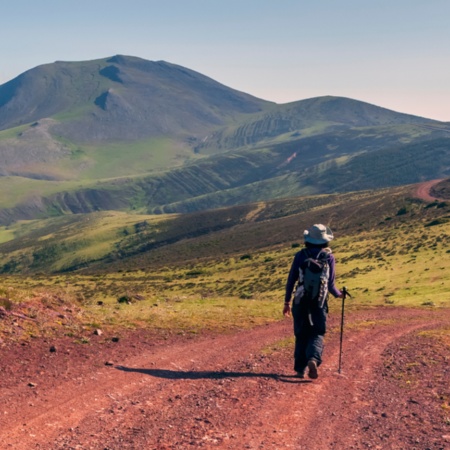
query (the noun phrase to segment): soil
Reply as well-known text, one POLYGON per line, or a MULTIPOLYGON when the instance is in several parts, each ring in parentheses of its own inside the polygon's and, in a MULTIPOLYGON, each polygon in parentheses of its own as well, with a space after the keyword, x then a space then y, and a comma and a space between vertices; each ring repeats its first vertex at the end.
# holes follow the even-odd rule
POLYGON ((346 314, 341 370, 339 374, 340 317, 330 317, 323 364, 319 368, 319 378, 315 380, 295 378, 292 369, 292 327, 289 319, 252 329, 220 334, 159 336, 142 330, 122 334, 118 340, 109 335, 93 336, 85 345, 69 338, 39 339, 20 344, 7 341, 0 342, 0 449, 43 449, 185 449, 194 448, 217 449, 450 449, 450 380, 448 334, 450 327, 450 310, 408 309, 385 307, 346 314), (443 329, 444 340, 425 331, 443 329))
POLYGON ((432 202, 438 200, 444 200, 437 197, 434 195, 433 188, 442 181, 444 181, 442 179, 438 179, 436 180, 432 180, 419 184, 415 192, 415 196, 423 200, 428 202, 432 202))

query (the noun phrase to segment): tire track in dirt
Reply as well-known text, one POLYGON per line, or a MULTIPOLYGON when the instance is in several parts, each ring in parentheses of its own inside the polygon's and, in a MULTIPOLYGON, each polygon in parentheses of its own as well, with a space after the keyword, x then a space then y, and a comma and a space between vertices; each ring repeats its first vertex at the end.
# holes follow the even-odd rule
MULTIPOLYGON (((287 448, 311 450, 319 450, 357 448, 363 437, 358 435, 356 424, 361 411, 371 401, 365 395, 368 385, 376 382, 375 369, 381 362, 381 354, 387 346, 404 335, 421 328, 430 326, 430 320, 415 318, 413 323, 400 324, 394 321, 385 326, 373 325, 361 331, 351 333, 346 340, 344 357, 345 365, 341 375, 337 373, 339 353, 338 336, 334 335, 327 351, 326 360, 320 370, 320 381, 311 383, 302 380, 292 381, 291 388, 286 389, 286 395, 266 406, 265 420, 275 429, 286 431, 283 438, 273 442, 269 448, 287 448)), ((258 431, 249 448, 267 448, 267 443, 262 438, 264 429, 258 431)))
MULTIPOLYGON (((357 434, 357 418, 363 408, 367 406, 370 400, 365 394, 369 385, 376 382, 376 376, 375 371, 381 362, 381 354, 388 345, 406 334, 430 324, 421 322, 416 324, 406 325, 400 327, 396 324, 366 330, 353 334, 347 345, 346 355, 344 355, 345 367, 341 375, 328 372, 328 376, 320 393, 309 400, 314 406, 307 417, 307 422, 302 428, 302 432, 298 439, 297 449, 325 449, 336 448, 341 449, 354 448, 364 437, 357 434), (305 445, 309 436, 314 436, 314 445, 305 445)), ((338 349, 334 348, 332 356, 335 360, 338 356, 338 349)))
POLYGON ((290 321, 279 322, 252 330, 211 338, 202 338, 153 349, 147 353, 123 361, 121 367, 99 369, 94 372, 80 375, 80 379, 63 383, 35 402, 33 409, 20 409, 20 403, 10 406, 17 409, 2 424, 0 435, 1 448, 26 449, 172 449, 198 448, 251 449, 311 449, 350 448, 362 439, 356 432, 355 420, 369 401, 365 393, 369 385, 376 379, 374 372, 381 359, 381 353, 389 343, 414 330, 428 325, 438 318, 429 311, 390 309, 372 312, 366 311, 352 315, 352 324, 358 324, 346 331, 342 375, 337 374, 339 350, 339 333, 335 331, 337 318, 331 319, 324 364, 320 368, 320 379, 314 382, 292 378, 292 348, 279 348, 279 341, 292 334, 290 321))
POLYGON ((273 325, 228 336, 221 336, 205 340, 183 342, 179 345, 157 349, 144 355, 123 362, 130 370, 103 369, 57 386, 42 399, 35 398, 32 409, 23 409, 18 405, 11 405, 8 416, 2 424, 2 431, 0 435, 1 448, 27 449, 42 445, 46 448, 52 448, 49 443, 57 434, 75 427, 83 420, 91 415, 95 416, 113 405, 117 398, 123 398, 150 386, 152 390, 162 389, 165 385, 173 383, 173 379, 183 379, 184 372, 189 380, 189 371, 194 372, 193 378, 219 376, 224 367, 222 352, 226 352, 229 360, 239 359, 242 349, 242 341, 246 341, 245 347, 246 353, 259 350, 262 345, 267 345, 275 339, 280 339, 287 334, 287 323, 280 322, 273 325), (201 367, 211 367, 210 371, 195 371, 197 364, 201 367), (151 374, 156 374, 155 378, 146 374, 146 370, 151 374), (156 372, 151 372, 151 367, 157 367, 156 372))

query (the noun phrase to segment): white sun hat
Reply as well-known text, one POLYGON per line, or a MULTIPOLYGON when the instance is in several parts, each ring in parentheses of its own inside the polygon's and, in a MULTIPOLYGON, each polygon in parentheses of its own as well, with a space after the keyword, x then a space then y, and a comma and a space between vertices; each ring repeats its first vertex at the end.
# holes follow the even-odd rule
POLYGON ((304 231, 304 238, 305 242, 313 244, 325 244, 331 241, 334 237, 332 232, 330 228, 324 225, 320 224, 315 224, 308 229, 304 231))

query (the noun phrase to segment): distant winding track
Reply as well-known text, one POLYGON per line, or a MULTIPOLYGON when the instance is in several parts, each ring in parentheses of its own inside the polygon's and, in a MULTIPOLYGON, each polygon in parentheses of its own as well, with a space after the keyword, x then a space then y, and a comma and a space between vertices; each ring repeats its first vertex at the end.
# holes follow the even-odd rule
POLYGON ((428 202, 432 202, 440 199, 431 195, 430 193, 432 188, 437 184, 442 181, 444 180, 442 179, 435 179, 437 180, 432 180, 419 184, 415 192, 415 196, 423 200, 428 202))

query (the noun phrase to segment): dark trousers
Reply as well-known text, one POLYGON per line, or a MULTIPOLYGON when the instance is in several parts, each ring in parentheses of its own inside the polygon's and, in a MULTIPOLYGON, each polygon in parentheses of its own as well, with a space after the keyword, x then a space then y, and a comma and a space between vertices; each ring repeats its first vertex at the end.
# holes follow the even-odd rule
POLYGON ((309 307, 301 302, 298 304, 293 303, 292 312, 294 326, 295 344, 294 357, 295 361, 294 366, 294 370, 298 372, 302 372, 306 369, 308 361, 314 358, 319 366, 322 361, 322 354, 324 346, 324 336, 326 332, 326 323, 328 307, 326 302, 323 308, 313 307, 309 307))

